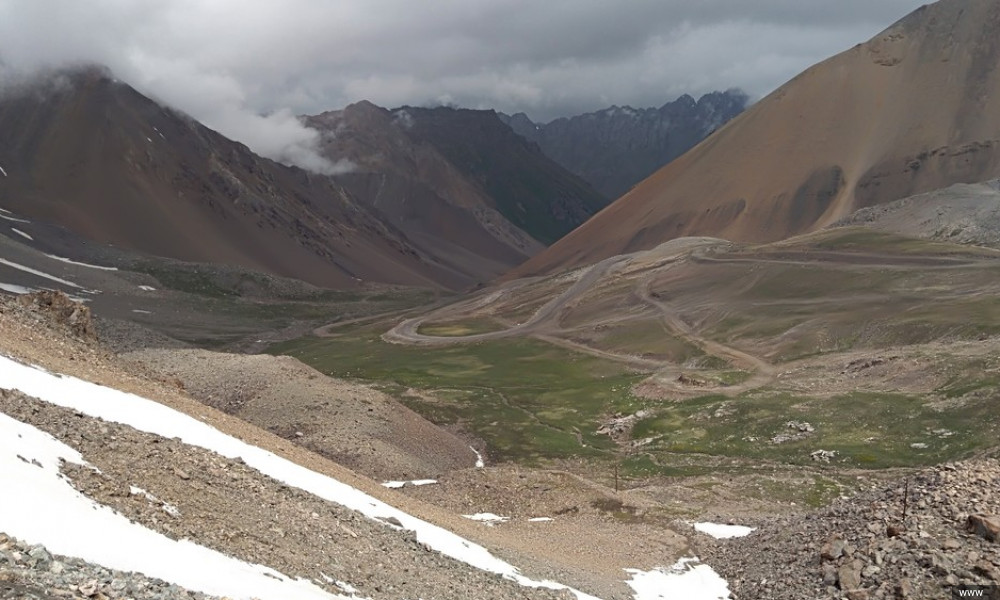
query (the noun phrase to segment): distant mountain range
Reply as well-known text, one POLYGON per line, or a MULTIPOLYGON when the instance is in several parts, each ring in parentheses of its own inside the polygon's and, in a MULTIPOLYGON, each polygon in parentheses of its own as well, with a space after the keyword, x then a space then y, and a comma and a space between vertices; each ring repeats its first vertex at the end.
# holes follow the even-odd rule
POLYGON ((698 235, 714 236, 740 242, 775 241, 823 227, 857 210, 955 184, 986 181, 1000 175, 1000 82, 1000 4, 997 0, 944 0, 920 8, 871 39, 806 70, 737 117, 686 154, 666 165, 587 223, 517 270, 512 276, 555 271, 654 246, 675 237, 698 235))
POLYGON ((499 113, 499 117, 521 136, 538 144, 545 154, 570 171, 587 181, 608 198, 616 199, 661 167, 690 149, 718 128, 746 109, 750 98, 741 90, 707 93, 696 101, 687 94, 658 108, 635 108, 614 106, 598 111, 555 120, 545 124, 535 123, 523 113, 511 115, 499 113))

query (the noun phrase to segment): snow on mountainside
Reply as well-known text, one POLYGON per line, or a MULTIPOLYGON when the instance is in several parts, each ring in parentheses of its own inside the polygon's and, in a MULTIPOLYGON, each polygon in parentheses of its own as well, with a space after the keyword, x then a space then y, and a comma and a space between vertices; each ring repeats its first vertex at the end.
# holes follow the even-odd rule
MULTIPOLYGON (((93 417, 126 425, 145 432, 171 438, 233 458, 238 458, 270 477, 399 528, 414 531, 419 541, 446 555, 483 570, 503 575, 527 587, 567 588, 552 581, 536 581, 522 575, 515 567, 491 555, 488 551, 441 528, 415 518, 345 484, 222 433, 208 425, 156 402, 74 378, 52 373, 0 356, 0 387, 21 392, 93 417)), ((143 538, 143 534, 126 525, 124 518, 98 513, 112 522, 104 523, 85 517, 88 506, 80 505, 81 495, 70 496, 68 484, 59 485, 58 477, 15 477, 17 482, 26 484, 26 494, 6 495, 0 502, 0 529, 67 554, 90 554, 84 557, 115 568, 140 571, 212 594, 246 595, 237 584, 245 579, 234 572, 230 588, 217 587, 219 577, 196 578, 191 565, 202 563, 210 575, 219 564, 197 554, 195 562, 187 562, 196 549, 172 547, 159 550, 143 538), (96 531, 118 535, 107 546, 92 544, 96 531), (155 558, 157 564, 177 567, 152 571, 143 555, 155 558), (133 552, 137 545, 151 549, 148 554, 133 552), (52 502, 50 510, 37 510, 37 505, 52 502), (104 553, 109 547, 117 549, 121 554, 104 553)), ((31 428, 5 417, 0 423, 4 430, 18 435, 22 443, 6 449, 4 466, 15 465, 19 450, 37 453, 54 474, 60 458, 79 463, 83 460, 73 450, 31 428)), ((276 589, 273 598, 325 597, 321 595, 291 595, 291 589, 276 589)), ((594 597, 577 592, 579 599, 594 597)), ((250 587, 260 596, 261 588, 250 587)))
MULTIPOLYGON (((241 562, 186 540, 173 540, 135 523, 108 508, 95 503, 78 492, 60 474, 60 465, 64 462, 88 466, 78 452, 38 429, 0 413, 0 468, 4 475, 4 485, 18 492, 0 494, 0 528, 16 537, 43 544, 50 550, 60 554, 76 556, 120 570, 135 571, 176 583, 184 587, 217 595, 254 596, 262 599, 289 600, 334 597, 308 582, 292 580, 271 569, 241 562)), ((0 357, 6 380, 11 366, 20 367, 8 359, 0 357)), ((43 377, 59 380, 58 376, 44 373, 43 377)))

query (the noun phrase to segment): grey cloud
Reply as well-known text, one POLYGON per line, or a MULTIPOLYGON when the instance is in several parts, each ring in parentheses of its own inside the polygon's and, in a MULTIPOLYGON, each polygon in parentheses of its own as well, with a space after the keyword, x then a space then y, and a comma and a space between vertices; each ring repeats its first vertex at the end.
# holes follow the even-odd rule
POLYGON ((868 38, 921 4, 918 0, 698 0, 551 0, 545 3, 525 0, 288 0, 282 3, 229 0, 91 0, 85 3, 54 0, 0 0, 0 60, 22 71, 76 60, 106 64, 122 79, 266 155, 321 171, 346 167, 326 164, 316 153, 316 133, 299 125, 292 115, 334 109, 365 98, 383 106, 448 104, 526 113, 539 121, 614 104, 657 106, 683 93, 696 94, 739 86, 755 97, 765 94, 811 64, 868 38))

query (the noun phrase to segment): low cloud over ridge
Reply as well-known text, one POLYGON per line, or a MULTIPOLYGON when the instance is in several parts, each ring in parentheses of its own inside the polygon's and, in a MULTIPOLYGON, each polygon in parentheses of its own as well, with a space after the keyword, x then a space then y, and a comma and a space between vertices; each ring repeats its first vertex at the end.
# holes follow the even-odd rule
POLYGON ((537 122, 611 105, 657 106, 679 95, 738 87, 757 98, 816 61, 870 37, 920 4, 919 0, 844 0, 833 4, 795 0, 716 0, 694 3, 677 0, 632 0, 616 3, 599 0, 556 0, 542 5, 524 0, 430 0, 418 3, 401 0, 290 0, 278 4, 227 0, 90 0, 86 2, 0 0, 0 58, 9 68, 24 71, 84 62, 103 64, 139 90, 181 110, 268 157, 326 173, 347 167, 329 164, 316 153, 317 133, 301 125, 294 115, 332 110, 365 98, 383 106, 452 104, 527 113, 537 122))

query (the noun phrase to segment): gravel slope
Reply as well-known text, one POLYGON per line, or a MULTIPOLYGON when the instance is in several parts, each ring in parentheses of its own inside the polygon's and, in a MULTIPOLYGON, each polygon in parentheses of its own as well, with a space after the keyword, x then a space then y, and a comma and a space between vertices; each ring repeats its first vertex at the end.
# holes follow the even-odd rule
POLYGON ((927 468, 907 478, 837 501, 825 509, 804 516, 775 518, 750 537, 701 549, 702 554, 728 581, 737 599, 767 598, 776 600, 810 598, 884 599, 889 598, 937 599, 950 598, 952 585, 1000 585, 1000 508, 1000 461, 992 457, 927 468), (993 538, 987 538, 968 527, 972 515, 981 515, 995 523, 993 538))
POLYGON ((195 398, 212 407, 233 415, 296 443, 353 470, 380 480, 407 480, 436 477, 445 472, 475 466, 476 456, 467 441, 433 424, 388 396, 367 386, 327 377, 293 358, 264 355, 240 355, 197 350, 143 350, 122 355, 125 361, 148 371, 155 377, 174 381, 195 398))

